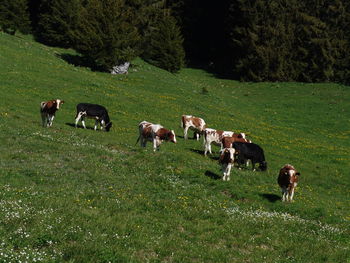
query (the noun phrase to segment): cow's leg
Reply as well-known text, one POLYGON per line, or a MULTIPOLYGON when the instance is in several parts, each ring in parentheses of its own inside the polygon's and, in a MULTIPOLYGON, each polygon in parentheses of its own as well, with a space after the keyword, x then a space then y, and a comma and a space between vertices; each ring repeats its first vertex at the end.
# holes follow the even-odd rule
POLYGON ((282 192, 282 202, 285 202, 286 201, 287 191, 286 187, 283 187, 281 188, 282 192))
POLYGON ((157 140, 155 136, 153 139, 153 151, 155 152, 157 148, 157 140))
POLYGON ((47 125, 46 113, 43 113, 42 111, 41 115, 42 119, 42 126, 44 127, 48 126, 47 125))
POLYGON ((255 166, 255 162, 252 160, 251 159, 252 165, 252 171, 256 171, 255 166))
POLYGON ((81 118, 82 118, 83 114, 84 113, 80 112, 78 113, 77 114, 77 115, 75 119, 75 128, 77 128, 78 123, 81 118))
POLYGON ((209 143, 208 146, 209 153, 212 154, 211 145, 211 143, 209 143))
POLYGON ((85 130, 86 128, 85 121, 83 116, 82 115, 81 120, 82 124, 84 128, 85 130))
POLYGON ((186 139, 188 139, 188 131, 189 127, 187 125, 184 129, 184 139, 188 140, 186 139))
POLYGON ((230 162, 227 166, 226 171, 226 181, 229 181, 230 179, 231 165, 231 164, 230 162))
POLYGON ((294 191, 294 187, 290 190, 289 197, 289 201, 292 202, 293 201, 294 191))
POLYGON ((147 139, 140 135, 141 137, 140 141, 141 147, 146 147, 147 141, 147 139))
POLYGON ((103 126, 104 128, 106 124, 104 120, 101 120, 100 125, 100 127, 101 131, 103 128, 103 126))
MULTIPOLYGON (((96 132, 97 128, 99 121, 97 120, 95 120, 95 124, 94 129, 96 132)), ((102 129, 102 124, 101 127, 102 129)))
POLYGON ((55 116, 56 115, 49 115, 49 125, 51 128, 53 121, 53 120, 55 116))
POLYGON ((200 137, 200 133, 196 132, 197 141, 199 141, 200 137))

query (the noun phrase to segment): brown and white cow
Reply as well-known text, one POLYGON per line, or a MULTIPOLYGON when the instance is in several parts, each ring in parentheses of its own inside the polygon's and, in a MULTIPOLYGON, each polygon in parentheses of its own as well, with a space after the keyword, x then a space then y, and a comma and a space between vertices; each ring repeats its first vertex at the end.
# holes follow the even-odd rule
POLYGON ((153 149, 154 151, 159 150, 160 145, 164 141, 169 141, 175 143, 176 143, 176 138, 175 134, 173 130, 169 130, 163 127, 163 126, 159 124, 155 124, 145 121, 143 121, 139 123, 139 136, 136 142, 140 141, 141 147, 146 147, 147 140, 153 142, 153 149))
POLYGON ((206 125, 205 121, 201 118, 192 116, 193 115, 182 115, 181 122, 181 126, 184 130, 184 139, 188 139, 188 129, 194 130, 195 134, 194 134, 198 142, 200 135, 201 134, 202 134, 206 126, 206 125))
POLYGON ((279 173, 278 179, 278 183, 281 188, 282 192, 282 201, 293 201, 294 191, 297 185, 299 178, 300 174, 292 165, 288 164, 285 164, 281 169, 279 173))
POLYGON ((225 137, 229 137, 233 135, 235 133, 231 131, 216 130, 211 128, 206 128, 203 133, 204 133, 204 144, 205 150, 204 154, 207 155, 208 150, 211 155, 212 153, 211 148, 211 144, 213 143, 218 146, 222 146, 222 138, 225 137))
POLYGON ((40 111, 42 119, 42 123, 43 127, 51 127, 55 116, 56 111, 59 110, 60 106, 64 103, 64 101, 59 99, 54 99, 56 100, 53 100, 41 102, 40 107, 40 111))
POLYGON ((223 175, 223 181, 229 181, 230 179, 230 174, 233 163, 234 163, 235 149, 231 148, 225 148, 221 150, 220 154, 219 163, 221 164, 223 175))
POLYGON ((245 134, 243 133, 235 133, 231 136, 227 136, 222 138, 221 142, 222 144, 222 148, 231 148, 233 143, 235 142, 250 143, 251 143, 251 141, 245 138, 245 134))

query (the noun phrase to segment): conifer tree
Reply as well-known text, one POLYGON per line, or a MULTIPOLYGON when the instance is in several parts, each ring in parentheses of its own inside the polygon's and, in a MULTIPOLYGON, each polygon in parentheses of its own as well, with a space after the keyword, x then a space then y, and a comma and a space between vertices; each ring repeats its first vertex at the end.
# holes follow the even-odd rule
POLYGON ((157 21, 154 29, 150 34, 148 39, 149 41, 144 54, 144 57, 148 62, 173 73, 178 71, 184 65, 185 53, 183 47, 183 39, 179 28, 176 23, 176 21, 171 15, 166 14, 157 21))
POLYGON ((80 0, 72 0, 68 1, 64 0, 41 0, 41 3, 39 9, 40 14, 39 15, 36 29, 35 34, 38 40, 46 44, 54 46, 68 47, 72 47, 72 35, 74 30, 76 30, 79 16, 81 11, 81 5, 80 0))
POLYGON ((74 46, 76 50, 82 54, 92 62, 101 70, 109 71, 113 66, 121 64, 134 58, 138 54, 136 46, 140 38, 136 27, 133 23, 134 20, 132 10, 127 6, 123 0, 88 0, 86 5, 82 10, 81 17, 76 30, 74 32, 74 46))
POLYGON ((17 30, 23 33, 29 33, 30 29, 30 24, 27 0, 0 0, 0 28, 5 32, 10 34, 14 34, 17 30))

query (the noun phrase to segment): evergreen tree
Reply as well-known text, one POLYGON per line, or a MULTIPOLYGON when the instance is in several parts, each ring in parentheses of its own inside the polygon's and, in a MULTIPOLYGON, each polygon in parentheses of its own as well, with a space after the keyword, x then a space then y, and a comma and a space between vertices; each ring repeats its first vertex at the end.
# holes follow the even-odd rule
POLYGON ((298 48, 295 53, 294 59, 297 63, 299 72, 299 76, 296 80, 300 81, 313 82, 330 81, 333 77, 334 74, 333 67, 335 61, 334 56, 329 29, 327 22, 323 17, 319 11, 322 9, 327 8, 327 6, 324 0, 314 1, 309 0, 302 3, 301 8, 297 14, 296 27, 296 39, 295 44, 298 48))
POLYGON ((176 20, 172 16, 168 15, 163 15, 160 19, 151 33, 149 39, 149 43, 146 50, 144 54, 144 58, 152 64, 171 72, 177 72, 184 64, 185 53, 183 47, 183 39, 179 28, 176 23, 176 20))
POLYGON ((75 49, 93 62, 95 66, 103 70, 110 70, 113 66, 121 64, 132 59, 138 55, 137 48, 137 44, 140 39, 135 23, 134 17, 131 8, 127 6, 123 0, 88 0, 82 11, 78 24, 73 36, 75 49))
POLYGON ((5 32, 10 34, 14 34, 17 30, 23 33, 29 33, 30 29, 30 24, 27 0, 0 0, 0 28, 5 32))
POLYGON ((76 30, 79 16, 81 11, 81 5, 80 0, 72 0, 68 1, 64 0, 41 0, 40 11, 38 23, 35 31, 37 39, 42 42, 49 45, 55 46, 68 47, 72 47, 72 35, 74 30, 76 30))
POLYGON ((350 21, 350 2, 341 0, 333 0, 327 2, 327 8, 322 8, 320 16, 326 21, 331 42, 334 59, 335 59, 333 68, 334 72, 333 80, 339 82, 350 84, 350 58, 348 55, 350 52, 350 27, 349 29, 350 21))

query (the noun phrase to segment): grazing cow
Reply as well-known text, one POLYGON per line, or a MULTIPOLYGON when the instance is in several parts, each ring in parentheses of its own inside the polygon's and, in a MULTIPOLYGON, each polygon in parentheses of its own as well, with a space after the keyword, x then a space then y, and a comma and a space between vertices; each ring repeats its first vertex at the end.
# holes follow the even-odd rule
POLYGON ((230 179, 230 174, 232 166, 234 162, 235 149, 233 148, 224 148, 220 153, 219 163, 220 163, 222 167, 223 177, 223 181, 229 181, 230 179))
POLYGON ((282 201, 293 201, 294 191, 297 185, 299 178, 300 174, 292 165, 288 164, 285 164, 281 169, 279 173, 278 179, 278 183, 281 188, 282 192, 282 201))
POLYGON ((221 142, 222 144, 222 148, 230 148, 232 147, 232 143, 237 142, 247 143, 251 143, 251 141, 245 138, 245 134, 243 133, 238 133, 240 134, 234 133, 232 136, 228 137, 223 137, 221 142))
POLYGON ((184 130, 184 139, 188 139, 188 133, 187 135, 188 129, 194 130, 194 136, 195 136, 198 142, 200 135, 201 134, 202 134, 206 126, 206 124, 204 120, 202 118, 196 117, 189 115, 182 115, 181 122, 181 126, 184 130))
POLYGON ((165 129, 164 127, 159 124, 153 124, 149 122, 145 121, 143 121, 139 123, 139 136, 136 143, 140 140, 141 147, 146 147, 147 140, 153 142, 153 149, 154 151, 159 150, 160 144, 164 141, 169 141, 175 143, 176 143, 176 137, 174 131, 172 130, 165 129))
POLYGON ((231 131, 216 130, 211 128, 206 128, 203 133, 204 133, 204 144, 205 150, 204 154, 207 155, 208 150, 211 155, 212 153, 211 148, 211 144, 213 143, 219 146, 223 146, 221 142, 223 137, 228 137, 233 135, 235 133, 231 131))
POLYGON ((99 123, 102 131, 103 128, 108 132, 112 126, 112 122, 110 122, 110 120, 107 109, 104 107, 100 105, 87 103, 80 103, 76 106, 77 111, 75 119, 75 126, 76 128, 79 121, 80 120, 81 120, 83 127, 86 128, 84 119, 85 117, 93 119, 95 119, 95 123, 94 130, 97 130, 97 127, 99 123))
POLYGON ((259 168, 263 171, 267 170, 267 163, 265 160, 264 151, 259 145, 252 143, 233 142, 232 147, 236 150, 237 160, 239 165, 244 164, 246 164, 248 160, 251 160, 252 164, 252 168, 254 172, 255 170, 255 164, 259 162, 259 168))
POLYGON ((60 106, 64 103, 64 101, 59 99, 54 99, 56 100, 45 101, 47 102, 41 102, 41 104, 40 111, 42 119, 42 123, 43 127, 51 127, 55 116, 56 111, 59 110, 60 106))

